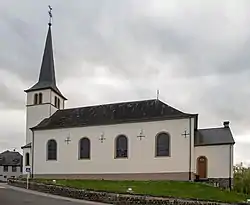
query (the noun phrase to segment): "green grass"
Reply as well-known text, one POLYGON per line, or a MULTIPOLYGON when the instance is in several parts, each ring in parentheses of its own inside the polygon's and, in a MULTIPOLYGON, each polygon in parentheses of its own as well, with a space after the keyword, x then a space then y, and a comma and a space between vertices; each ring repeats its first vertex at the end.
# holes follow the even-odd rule
MULTIPOLYGON (((58 185, 77 188, 82 189, 89 189, 99 191, 105 191, 119 193, 126 193, 127 188, 131 187, 135 194, 142 194, 154 196, 177 197, 179 198, 198 199, 213 201, 232 202, 239 202, 246 201, 247 197, 246 195, 240 194, 235 192, 231 192, 217 188, 204 184, 192 182, 164 181, 118 181, 96 180, 56 180, 56 184, 58 185)), ((36 179, 35 181, 46 183, 52 183, 52 180, 40 179, 36 179)))

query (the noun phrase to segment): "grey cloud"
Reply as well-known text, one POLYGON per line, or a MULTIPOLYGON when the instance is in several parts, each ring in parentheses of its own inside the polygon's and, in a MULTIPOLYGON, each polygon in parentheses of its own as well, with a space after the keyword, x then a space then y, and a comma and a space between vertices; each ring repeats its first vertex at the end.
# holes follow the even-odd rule
POLYGON ((229 119, 236 136, 250 131, 248 127, 250 110, 248 105, 250 94, 248 90, 250 86, 249 79, 250 75, 248 71, 250 64, 248 56, 250 52, 250 30, 248 24, 250 17, 248 13, 249 1, 236 2, 232 1, 210 1, 202 4, 198 1, 190 1, 186 4, 181 1, 131 1, 73 1, 57 0, 42 2, 26 1, 21 4, 13 4, 18 1, 5 2, 0 9, 0 44, 3 48, 0 52, 0 69, 18 76, 23 82, 24 87, 17 91, 15 86, 0 83, 0 91, 4 97, 0 101, 0 106, 10 109, 20 109, 25 103, 25 94, 21 92, 37 80, 40 67, 47 28, 46 26, 48 18, 46 7, 49 2, 53 8, 53 25, 52 29, 57 78, 61 90, 69 99, 68 106, 103 103, 110 101, 130 100, 152 98, 156 96, 156 89, 160 89, 160 98, 172 105, 187 112, 200 113, 201 127, 220 126, 222 121, 229 119), (104 67, 111 78, 119 80, 119 86, 97 84, 95 80, 100 72, 99 67, 104 67), (79 85, 70 85, 69 80, 79 82, 79 85))
POLYGON ((25 105, 22 103, 24 103, 24 99, 19 95, 18 95, 11 89, 7 87, 7 86, 0 83, 0 97, 1 95, 0 104, 0 108, 3 109, 3 108, 8 109, 23 109, 25 105))

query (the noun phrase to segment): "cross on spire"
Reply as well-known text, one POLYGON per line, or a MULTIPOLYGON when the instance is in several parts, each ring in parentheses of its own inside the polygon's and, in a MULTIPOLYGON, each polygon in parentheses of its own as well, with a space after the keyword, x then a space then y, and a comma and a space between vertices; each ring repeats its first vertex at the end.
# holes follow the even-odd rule
POLYGON ((49 16, 49 26, 53 25, 52 24, 52 7, 49 5, 48 4, 49 12, 48 10, 49 16))

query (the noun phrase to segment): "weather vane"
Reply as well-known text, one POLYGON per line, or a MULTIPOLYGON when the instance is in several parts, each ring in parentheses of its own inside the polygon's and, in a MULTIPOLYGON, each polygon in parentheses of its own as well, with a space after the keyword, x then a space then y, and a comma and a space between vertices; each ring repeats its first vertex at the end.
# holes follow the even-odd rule
POLYGON ((49 4, 48 8, 49 8, 48 14, 49 12, 49 26, 53 25, 52 24, 52 8, 49 4))

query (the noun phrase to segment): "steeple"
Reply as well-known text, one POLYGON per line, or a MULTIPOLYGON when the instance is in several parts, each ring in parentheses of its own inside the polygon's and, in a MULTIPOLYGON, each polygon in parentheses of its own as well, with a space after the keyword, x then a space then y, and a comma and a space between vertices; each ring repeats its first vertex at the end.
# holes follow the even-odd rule
POLYGON ((51 24, 51 20, 48 25, 49 25, 46 41, 45 46, 40 72, 39 79, 37 83, 30 88, 24 91, 26 92, 38 90, 48 89, 52 89, 55 92, 60 96, 66 100, 66 98, 65 98, 57 87, 56 82, 55 71, 54 67, 53 48, 52 43, 51 24))

